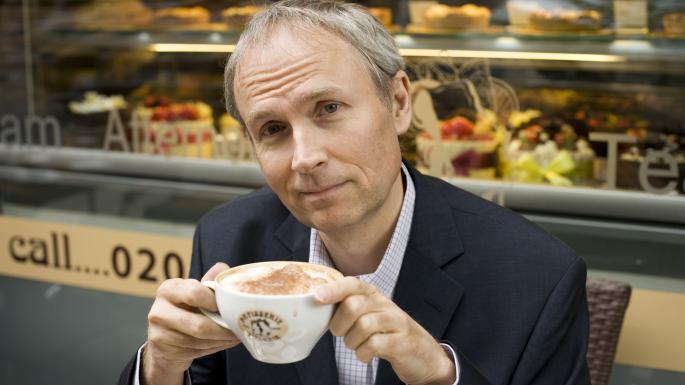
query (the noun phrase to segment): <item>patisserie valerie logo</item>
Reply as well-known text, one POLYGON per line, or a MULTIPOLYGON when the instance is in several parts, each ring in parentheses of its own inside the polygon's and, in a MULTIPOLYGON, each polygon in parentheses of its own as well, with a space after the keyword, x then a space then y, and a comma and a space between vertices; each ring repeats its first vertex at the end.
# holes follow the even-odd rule
POLYGON ((239 328, 248 335, 262 342, 269 342, 280 339, 287 333, 287 324, 282 318, 275 314, 268 311, 260 310, 253 310, 243 313, 239 318, 239 328))

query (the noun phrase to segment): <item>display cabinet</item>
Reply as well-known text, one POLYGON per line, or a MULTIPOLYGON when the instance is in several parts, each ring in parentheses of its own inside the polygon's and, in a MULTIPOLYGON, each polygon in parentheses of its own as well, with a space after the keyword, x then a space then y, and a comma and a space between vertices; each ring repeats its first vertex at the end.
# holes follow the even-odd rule
MULTIPOLYGON (((685 218, 681 199, 685 176, 685 37, 651 22, 651 30, 628 34, 606 23, 612 8, 604 7, 595 27, 533 28, 533 13, 523 0, 503 2, 510 14, 510 25, 488 23, 470 28, 450 29, 450 17, 439 23, 416 20, 419 14, 429 16, 434 3, 417 1, 392 3, 386 8, 394 18, 385 16, 385 22, 399 21, 404 13, 404 27, 389 23, 413 81, 415 125, 404 140, 405 156, 421 169, 476 191, 506 192, 509 201, 534 211, 678 224, 685 218), (572 200, 552 208, 548 199, 532 199, 538 209, 523 202, 530 193, 518 194, 519 189, 572 200), (520 13, 528 11, 529 24, 520 25, 520 13), (631 197, 644 203, 636 207, 631 197)), ((0 138, 5 164, 39 166, 78 163, 79 170, 180 179, 190 178, 198 182, 261 186, 258 168, 252 166, 251 146, 235 120, 225 115, 222 94, 222 68, 238 37, 244 17, 259 8, 209 2, 193 7, 164 7, 163 3, 132 1, 121 3, 99 1, 44 5, 4 6, 7 66, 0 138), (118 167, 115 159, 135 163, 137 167, 118 167), (226 171, 215 178, 205 175, 218 167, 226 171), (174 161, 200 171, 183 172, 174 161), (41 164, 31 152, 43 154, 41 164), (71 156, 81 157, 76 161, 64 160, 71 156)), ((679 14, 676 8, 648 7, 659 10, 657 19, 679 14)))
MULTIPOLYGON (((457 2, 444 9, 429 1, 365 2, 392 33, 408 65, 415 116, 411 130, 402 140, 405 157, 422 170, 519 212, 571 245, 588 262, 591 274, 621 279, 643 289, 685 294, 685 27, 684 8, 678 2, 633 0, 545 2, 515 1, 481 1, 473 10, 463 10, 457 2)), ((141 231, 163 231, 189 237, 196 220, 211 207, 265 185, 240 124, 224 113, 222 69, 248 16, 260 8, 254 4, 205 0, 177 3, 157 1, 14 1, 0 3, 0 187, 3 215, 75 221, 96 226, 129 227, 138 222, 141 231)), ((636 362, 624 354, 617 378, 682 381, 685 367, 636 362), (635 374, 643 365, 650 374, 635 374)), ((11 285, 21 285, 13 279, 0 278, 11 285)))

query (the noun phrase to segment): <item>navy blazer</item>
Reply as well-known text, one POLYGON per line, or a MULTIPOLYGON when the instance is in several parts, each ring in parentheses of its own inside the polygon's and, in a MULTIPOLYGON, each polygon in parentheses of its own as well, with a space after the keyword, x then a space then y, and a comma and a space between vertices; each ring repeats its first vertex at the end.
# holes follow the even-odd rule
MULTIPOLYGON (((416 200, 410 236, 393 300, 437 339, 451 345, 456 350, 461 371, 459 384, 546 384, 590 384, 586 358, 588 330, 588 315, 585 291, 586 268, 583 261, 569 248, 519 215, 464 191, 439 179, 423 175, 408 166, 416 188, 416 200)), ((264 188, 216 208, 203 217, 197 227, 194 239, 191 276, 198 279, 216 262, 225 262, 232 266, 264 260, 308 260, 310 229, 299 222, 284 206, 269 188, 264 188)), ((261 363, 253 359, 242 345, 195 361, 191 368, 192 385, 217 384, 338 385, 332 335, 328 332, 318 343, 309 358, 293 364, 277 365, 261 363)), ((389 363, 381 359, 376 380, 377 385, 400 384, 389 363)), ((132 361, 124 371, 119 384, 132 384, 132 361)))

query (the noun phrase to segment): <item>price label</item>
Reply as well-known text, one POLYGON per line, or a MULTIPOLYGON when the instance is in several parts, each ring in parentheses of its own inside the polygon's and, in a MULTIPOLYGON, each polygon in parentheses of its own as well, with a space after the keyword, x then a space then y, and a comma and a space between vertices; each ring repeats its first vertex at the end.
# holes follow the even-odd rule
POLYGON ((166 279, 188 276, 192 238, 140 233, 5 216, 0 216, 0 274, 5 275, 139 296, 154 297, 158 285, 166 279))

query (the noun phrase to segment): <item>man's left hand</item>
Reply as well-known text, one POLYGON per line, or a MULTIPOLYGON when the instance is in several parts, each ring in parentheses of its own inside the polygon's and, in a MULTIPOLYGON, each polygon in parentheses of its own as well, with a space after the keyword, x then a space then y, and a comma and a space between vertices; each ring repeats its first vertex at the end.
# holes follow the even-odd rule
POLYGON ((316 293, 316 298, 319 303, 340 303, 332 318, 329 327, 334 336, 344 336, 345 345, 354 351, 360 361, 368 363, 376 356, 388 361, 401 381, 407 384, 452 384, 455 380, 455 369, 454 364, 440 345, 427 331, 394 303, 379 292, 377 288, 352 277, 347 277, 339 281, 320 287, 316 293))

